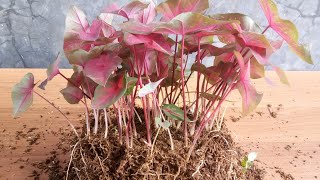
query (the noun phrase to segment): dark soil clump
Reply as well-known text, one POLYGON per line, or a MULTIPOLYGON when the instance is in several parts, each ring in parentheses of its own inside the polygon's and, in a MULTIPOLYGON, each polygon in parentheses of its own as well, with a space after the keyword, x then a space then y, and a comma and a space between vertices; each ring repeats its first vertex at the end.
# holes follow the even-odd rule
MULTIPOLYGON (((145 144, 144 140, 145 136, 145 125, 136 120, 137 137, 133 137, 133 145, 130 149, 125 144, 120 144, 116 123, 109 125, 109 133, 106 139, 104 137, 104 128, 100 129, 97 135, 85 136, 86 131, 84 126, 80 141, 76 136, 66 138, 65 143, 69 142, 71 146, 70 151, 72 154, 72 160, 69 167, 68 161, 63 169, 58 163, 53 166, 54 168, 46 168, 47 165, 54 161, 56 157, 51 157, 45 162, 41 164, 45 166, 38 168, 46 170, 50 176, 49 179, 57 179, 68 176, 68 179, 218 179, 243 179, 256 180, 263 179, 264 171, 254 166, 252 168, 245 171, 241 165, 241 161, 245 155, 240 149, 236 147, 224 124, 220 131, 212 132, 204 132, 188 162, 185 161, 188 150, 184 145, 183 133, 172 128, 171 130, 174 144, 174 151, 171 150, 169 138, 167 131, 160 131, 153 150, 145 144), (57 176, 52 176, 54 172, 57 176)), ((153 136, 154 138, 157 130, 153 128, 153 136)), ((103 121, 101 121, 100 127, 104 127, 103 121)), ((191 143, 192 138, 189 138, 189 146, 191 143)))

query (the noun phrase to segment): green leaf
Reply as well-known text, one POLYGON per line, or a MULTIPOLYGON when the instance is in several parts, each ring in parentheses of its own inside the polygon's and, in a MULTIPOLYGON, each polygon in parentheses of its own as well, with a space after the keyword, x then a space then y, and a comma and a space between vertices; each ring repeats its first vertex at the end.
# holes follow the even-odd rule
POLYGON ((15 117, 19 115, 21 113, 25 111, 32 105, 33 101, 33 89, 35 85, 34 82, 34 77, 32 73, 27 73, 21 80, 21 81, 14 86, 11 93, 11 96, 13 104, 13 116, 15 117))
POLYGON ((133 93, 133 90, 136 85, 138 79, 134 77, 127 77, 127 87, 126 91, 124 95, 125 96, 129 95, 133 93))
MULTIPOLYGON (((182 121, 184 121, 184 114, 183 110, 180 109, 180 108, 173 104, 164 104, 162 107, 163 112, 171 119, 182 121)), ((192 122, 191 121, 188 117, 187 118, 186 116, 186 121, 192 122)))
POLYGON ((170 122, 166 120, 162 122, 160 117, 156 117, 155 119, 156 127, 161 127, 165 129, 167 129, 171 126, 171 122, 170 122))

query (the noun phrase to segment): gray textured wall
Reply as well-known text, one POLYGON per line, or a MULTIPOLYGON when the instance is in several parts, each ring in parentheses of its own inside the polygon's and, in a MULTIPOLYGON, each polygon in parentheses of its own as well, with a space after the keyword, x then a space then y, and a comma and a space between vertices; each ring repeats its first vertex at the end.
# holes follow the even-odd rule
MULTIPOLYGON (((113 0, 93 0, 89 1, 83 0, 0 0, 0 67, 6 68, 11 67, 19 68, 24 67, 32 68, 45 67, 53 60, 58 51, 62 51, 64 24, 66 14, 70 5, 76 5, 87 13, 90 21, 99 14, 100 10, 113 0)), ((308 65, 300 60, 284 45, 281 50, 272 57, 273 62, 287 70, 320 70, 320 38, 319 34, 320 30, 320 0, 276 0, 282 17, 290 19, 296 24, 299 30, 301 42, 309 44, 311 49, 315 65, 308 65)), ((238 12, 250 15, 255 20, 262 26, 266 26, 266 20, 259 6, 257 0, 210 0, 210 13, 215 13, 238 12)), ((119 6, 124 4, 130 0, 119 0, 119 6)), ((62 64, 63 67, 68 67, 66 59, 62 64)), ((269 35, 275 36, 273 33, 269 35)))

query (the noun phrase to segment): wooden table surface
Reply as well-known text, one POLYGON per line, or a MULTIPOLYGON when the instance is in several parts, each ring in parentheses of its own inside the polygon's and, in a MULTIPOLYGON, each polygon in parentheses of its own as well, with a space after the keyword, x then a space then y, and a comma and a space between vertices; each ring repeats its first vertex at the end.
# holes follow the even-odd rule
MULTIPOLYGON (((264 93, 263 100, 255 111, 245 117, 241 116, 241 106, 239 94, 235 93, 231 95, 231 99, 237 102, 228 104, 228 110, 226 114, 226 120, 228 127, 237 143, 246 151, 254 151, 258 153, 258 165, 265 168, 267 172, 266 179, 281 179, 279 173, 275 173, 278 169, 291 175, 296 179, 320 179, 320 72, 288 72, 288 77, 291 83, 290 87, 280 84, 277 78, 273 72, 267 72, 267 76, 276 83, 272 87, 263 80, 253 82, 258 91, 264 93), (270 111, 275 113, 275 118, 271 116, 270 111), (237 117, 241 117, 238 121, 233 122, 237 117)), ((34 73, 36 82, 45 78, 46 74, 44 69, 0 69, 0 179, 34 179, 30 176, 34 168, 33 163, 45 160, 52 150, 56 150, 60 138, 56 132, 61 131, 71 131, 64 119, 51 107, 35 95, 33 107, 16 120, 12 118, 11 88, 28 72, 34 73), (30 140, 35 137, 39 138, 33 145, 30 140)), ((77 116, 85 111, 81 105, 69 105, 59 92, 66 84, 62 78, 58 77, 48 84, 46 91, 36 90, 60 107, 62 111, 67 112, 69 117, 76 126, 80 126, 77 116)), ((67 76, 71 75, 72 70, 61 70, 67 76)), ((68 154, 60 158, 68 159, 68 154)))

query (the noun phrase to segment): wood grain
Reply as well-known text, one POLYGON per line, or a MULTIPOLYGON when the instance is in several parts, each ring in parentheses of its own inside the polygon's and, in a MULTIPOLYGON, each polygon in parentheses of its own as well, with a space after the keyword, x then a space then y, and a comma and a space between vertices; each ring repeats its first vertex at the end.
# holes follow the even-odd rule
MULTIPOLYGON (((241 116, 241 104, 239 94, 236 92, 231 95, 230 100, 237 101, 228 105, 228 110, 226 116, 226 120, 228 127, 235 139, 244 150, 258 152, 258 165, 264 167, 267 171, 266 179, 280 179, 279 174, 275 173, 277 167, 281 169, 286 173, 290 173, 295 179, 313 179, 320 178, 320 72, 288 72, 288 77, 291 83, 290 87, 279 84, 277 78, 273 72, 267 72, 267 76, 276 83, 272 86, 262 79, 254 82, 257 90, 265 94, 261 103, 255 111, 245 117, 241 117, 239 121, 233 122, 232 119, 236 119, 241 116), (272 117, 268 109, 276 114, 276 118, 272 117)), ((31 164, 35 162, 45 160, 52 150, 55 150, 60 137, 54 132, 70 130, 67 124, 59 113, 35 95, 33 107, 16 120, 12 118, 11 90, 12 86, 16 83, 28 72, 34 73, 36 81, 45 79, 46 74, 44 69, 0 69, 0 146, 0 171, 0 179, 34 179, 29 176, 35 168, 31 164), (36 142, 40 144, 29 145, 28 139, 39 133, 40 139, 36 142), (26 135, 26 138, 16 138, 19 131, 26 135), (31 132, 27 133, 31 128, 39 128, 31 132), (24 152, 29 148, 31 152, 24 152)), ((65 112, 70 112, 69 117, 76 126, 80 126, 78 115, 83 113, 84 108, 80 105, 76 105, 72 106, 63 100, 62 95, 58 92, 65 86, 65 82, 62 78, 58 77, 48 84, 46 91, 36 90, 45 95, 65 112)), ((72 70, 61 70, 67 76, 71 75, 72 70)), ((67 160, 68 154, 60 157, 67 160)))

